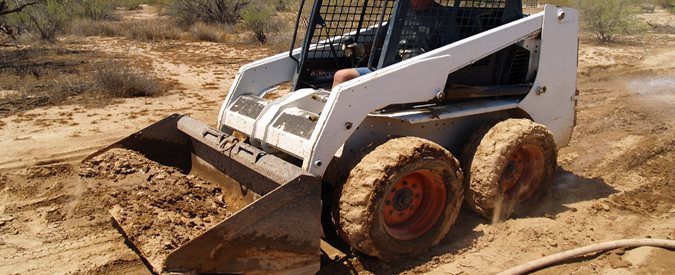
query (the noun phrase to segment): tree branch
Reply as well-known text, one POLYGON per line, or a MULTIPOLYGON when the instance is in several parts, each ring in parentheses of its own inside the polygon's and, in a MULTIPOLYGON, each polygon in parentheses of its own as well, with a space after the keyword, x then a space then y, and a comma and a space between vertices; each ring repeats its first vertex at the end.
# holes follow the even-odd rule
MULTIPOLYGON (((27 2, 12 9, 0 10, 0 16, 3 16, 8 14, 20 12, 25 8, 29 6, 33 5, 41 1, 42 0, 35 0, 33 1, 27 2)), ((5 1, 0 1, 0 7, 8 7, 5 1)))

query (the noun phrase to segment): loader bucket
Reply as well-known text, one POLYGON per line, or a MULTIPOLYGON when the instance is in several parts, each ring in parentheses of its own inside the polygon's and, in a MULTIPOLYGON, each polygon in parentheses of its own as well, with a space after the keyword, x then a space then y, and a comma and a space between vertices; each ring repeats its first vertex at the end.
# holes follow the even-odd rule
POLYGON ((114 223, 151 270, 157 273, 177 272, 184 273, 315 273, 320 269, 321 205, 321 178, 303 172, 299 167, 247 144, 238 142, 235 138, 211 128, 187 116, 173 115, 87 157, 85 161, 114 148, 122 148, 137 151, 146 157, 163 165, 176 167, 187 174, 195 175, 220 185, 230 210, 235 212, 200 235, 181 245, 161 258, 154 257, 143 243, 137 243, 125 233, 117 211, 111 211, 114 223))

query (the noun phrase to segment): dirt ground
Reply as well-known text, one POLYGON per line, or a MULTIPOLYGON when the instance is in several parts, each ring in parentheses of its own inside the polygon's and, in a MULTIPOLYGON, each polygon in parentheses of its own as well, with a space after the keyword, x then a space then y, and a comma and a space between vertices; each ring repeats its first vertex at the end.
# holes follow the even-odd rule
MULTIPOLYGON (((660 12, 647 18, 665 22, 662 31, 616 44, 602 45, 582 40, 579 62, 579 90, 578 123, 570 144, 559 151, 558 167, 553 188, 543 199, 542 204, 529 215, 494 225, 468 211, 462 211, 457 223, 445 240, 422 257, 393 265, 387 265, 367 257, 349 258, 343 263, 347 272, 378 273, 400 272, 405 273, 483 274, 499 272, 524 262, 565 250, 603 241, 627 238, 652 238, 675 239, 675 83, 675 39, 672 14, 660 12)), ((110 223, 111 194, 123 187, 123 179, 116 185, 98 185, 95 177, 83 177, 80 162, 84 156, 172 113, 184 113, 214 125, 218 109, 240 65, 269 54, 265 49, 204 42, 173 41, 149 43, 118 38, 66 37, 64 47, 126 56, 148 63, 158 75, 178 82, 180 88, 159 97, 126 99, 104 107, 86 108, 78 104, 43 107, 0 118, 0 238, 0 274, 34 273, 39 274, 68 273, 149 273, 138 256, 126 246, 123 238, 110 223)), ((602 253, 539 271, 540 274, 594 273, 613 274, 666 274, 675 270, 675 252, 648 247, 602 253)))

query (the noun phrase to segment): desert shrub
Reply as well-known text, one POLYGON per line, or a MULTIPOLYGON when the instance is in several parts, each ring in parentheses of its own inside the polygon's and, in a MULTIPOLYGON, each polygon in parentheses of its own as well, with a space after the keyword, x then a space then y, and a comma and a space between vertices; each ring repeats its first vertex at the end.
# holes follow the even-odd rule
POLYGON ((121 23, 117 21, 96 21, 88 19, 75 19, 70 25, 68 29, 69 33, 81 36, 105 36, 110 37, 123 36, 125 32, 121 27, 121 23))
POLYGON ((612 41, 619 35, 632 35, 640 33, 644 28, 641 22, 636 18, 637 8, 634 0, 606 0, 602 1, 592 0, 575 0, 573 5, 580 10, 582 16, 581 21, 583 29, 596 37, 599 41, 606 42, 612 41))
MULTIPOLYGON (((290 50, 290 46, 292 39, 292 32, 294 31, 293 26, 288 25, 276 32, 270 33, 268 36, 267 45, 272 51, 277 52, 282 52, 290 50)), ((295 44, 300 44, 297 40, 295 44)), ((303 34, 299 34, 300 37, 303 34)))
POLYGON ((234 24, 241 19, 241 12, 248 4, 250 0, 175 0, 168 5, 168 13, 177 20, 178 24, 182 26, 190 26, 197 22, 201 22, 215 24, 234 24))
POLYGON ((26 9, 24 13, 19 15, 21 17, 25 16, 29 24, 29 28, 39 34, 42 39, 51 42, 56 42, 57 37, 57 33, 61 31, 66 27, 68 22, 71 18, 69 8, 70 1, 66 0, 44 0, 26 9))
POLYGON ((293 8, 294 2, 296 1, 290 0, 273 0, 274 8, 278 11, 287 11, 293 8))
POLYGON ((142 41, 178 40, 178 39, 182 38, 182 31, 170 22, 166 20, 157 20, 129 21, 122 24, 121 28, 125 30, 124 35, 129 38, 142 41))
POLYGON ((141 21, 137 20, 127 21, 96 21, 88 19, 75 19, 70 25, 68 32, 75 35, 84 36, 126 37, 134 40, 145 41, 177 40, 183 38, 183 31, 168 20, 145 20, 141 21))
POLYGON ((121 62, 110 62, 101 65, 94 75, 95 82, 102 88, 102 91, 106 96, 116 98, 124 98, 148 96, 156 95, 162 91, 160 84, 153 78, 143 73, 130 69, 128 65, 121 62))
POLYGON ((125 8, 129 10, 137 10, 143 4, 154 4, 153 1, 133 0, 117 0, 119 1, 115 1, 115 6, 125 8))
POLYGON ((245 28, 253 32, 260 43, 264 44, 267 42, 267 38, 266 34, 269 30, 272 23, 271 19, 274 14, 274 10, 267 5, 259 4, 253 4, 255 5, 250 5, 243 10, 241 15, 243 24, 245 28))
POLYGON ((226 35, 233 32, 233 27, 229 25, 214 24, 210 24, 199 22, 193 25, 189 30, 191 36, 200 41, 217 42, 224 42, 226 35))
POLYGON ((75 0, 71 7, 72 11, 74 17, 84 18, 94 20, 114 20, 119 19, 111 12, 115 9, 115 5, 113 1, 98 0, 75 0))

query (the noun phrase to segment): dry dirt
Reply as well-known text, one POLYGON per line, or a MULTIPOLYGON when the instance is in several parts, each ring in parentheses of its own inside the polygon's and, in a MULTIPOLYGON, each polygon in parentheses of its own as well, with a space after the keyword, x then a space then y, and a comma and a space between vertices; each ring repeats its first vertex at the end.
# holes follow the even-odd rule
MULTIPOLYGON (((558 167, 553 188, 543 199, 541 205, 527 216, 493 224, 468 211, 462 211, 457 223, 445 240, 422 257, 388 266, 367 257, 351 257, 343 264, 346 272, 478 274, 494 273, 542 256, 597 242, 626 238, 654 238, 675 239, 675 106, 675 34, 651 33, 643 37, 612 45, 600 45, 583 42, 580 50, 578 123, 571 143, 559 152, 558 167)), ((125 178, 99 185, 98 177, 81 177, 79 160, 90 153, 172 113, 187 113, 205 122, 214 123, 219 106, 240 64, 270 54, 264 49, 235 47, 224 44, 175 41, 151 43, 115 38, 86 38, 68 37, 63 42, 75 49, 91 49, 147 60, 158 75, 176 80, 182 88, 161 97, 128 99, 107 107, 86 109, 78 104, 39 108, 0 119, 0 238, 0 274, 27 273, 43 274, 82 273, 148 273, 147 269, 112 225, 109 210, 114 204, 113 194, 127 188, 125 178)), ((541 274, 578 274, 601 273, 613 274, 670 273, 675 269, 675 252, 654 248, 641 248, 602 253, 540 271, 541 274)), ((654 18, 671 17, 664 22, 675 22, 668 13, 659 13, 654 18)))
POLYGON ((84 178, 93 178, 97 189, 108 189, 109 194, 99 193, 95 195, 110 199, 104 206, 110 207, 116 225, 120 227, 128 238, 153 266, 160 268, 163 264, 162 260, 175 249, 198 236, 228 216, 228 208, 224 200, 221 188, 215 184, 191 175, 185 175, 175 168, 163 166, 144 157, 133 151, 121 149, 113 149, 83 163, 78 174, 84 178), (125 188, 119 190, 104 187, 112 181, 125 188))

